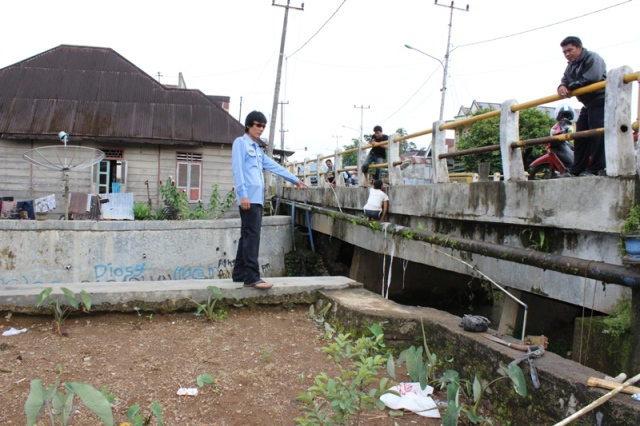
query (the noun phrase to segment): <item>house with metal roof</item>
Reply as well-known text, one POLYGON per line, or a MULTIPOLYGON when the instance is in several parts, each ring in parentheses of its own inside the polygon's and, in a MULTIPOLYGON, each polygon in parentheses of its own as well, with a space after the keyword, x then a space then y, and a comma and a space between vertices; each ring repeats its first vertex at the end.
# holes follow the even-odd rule
POLYGON ((33 199, 54 193, 60 206, 63 187, 61 172, 43 169, 24 160, 22 156, 27 151, 41 147, 61 144, 58 134, 63 131, 69 134, 68 144, 102 150, 106 155, 100 162, 84 170, 69 172, 70 192, 98 193, 123 192, 135 194, 135 200, 145 202, 152 200, 154 207, 160 203, 159 182, 173 176, 179 189, 184 189, 192 203, 202 200, 207 203, 215 183, 222 194, 232 189, 231 145, 235 138, 243 134, 244 126, 228 113, 229 98, 224 96, 208 96, 198 90, 187 89, 182 78, 177 86, 163 85, 112 49, 81 46, 61 45, 0 70, 0 156, 4 160, 0 172, 0 196, 11 196, 17 199, 33 199))

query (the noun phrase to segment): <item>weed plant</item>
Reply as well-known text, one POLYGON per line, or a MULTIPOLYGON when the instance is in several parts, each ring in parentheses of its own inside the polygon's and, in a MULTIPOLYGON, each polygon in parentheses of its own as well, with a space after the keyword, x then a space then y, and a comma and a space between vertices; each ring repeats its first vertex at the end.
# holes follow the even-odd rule
POLYGON ((203 316, 210 322, 217 320, 221 320, 225 319, 228 315, 227 311, 219 308, 218 310, 215 309, 216 305, 220 298, 222 294, 221 289, 215 286, 206 286, 210 293, 208 297, 206 302, 199 303, 193 299, 190 300, 198 307, 195 314, 197 316, 203 316))
POLYGON ((307 426, 324 425, 350 425, 351 418, 355 416, 355 424, 359 424, 362 411, 366 409, 384 409, 385 405, 380 399, 381 395, 390 392, 389 388, 395 384, 387 378, 378 379, 379 370, 386 365, 390 376, 394 378, 393 360, 383 341, 382 327, 375 324, 368 328, 373 336, 363 336, 356 340, 349 334, 339 334, 334 337, 335 330, 325 321, 325 336, 333 338, 333 342, 323 349, 329 358, 337 362, 340 372, 339 376, 330 379, 325 372, 315 377, 315 385, 308 388, 307 392, 300 393, 297 399, 307 405, 300 410, 306 415, 296 419, 298 424, 307 426))
POLYGON ((66 382, 65 387, 67 393, 57 389, 60 383, 58 382, 46 389, 40 379, 31 380, 30 393, 25 404, 25 411, 27 419, 27 426, 33 426, 44 411, 49 418, 51 426, 66 426, 71 424, 73 414, 79 409, 79 405, 74 405, 74 400, 76 395, 80 398, 85 406, 94 413, 108 426, 113 426, 114 422, 110 402, 104 393, 83 382, 66 382))
MULTIPOLYGON (((54 318, 53 322, 57 332, 62 337, 62 329, 65 321, 72 311, 80 309, 80 305, 76 299, 75 294, 69 289, 64 287, 60 287, 64 295, 67 305, 61 304, 58 298, 50 298, 50 294, 54 288, 48 287, 39 294, 37 308, 47 301, 48 301, 53 311, 54 318)), ((92 304, 90 296, 86 291, 81 290, 80 294, 83 305, 82 311, 89 312, 92 304)))
POLYGON ((512 364, 507 367, 501 366, 500 371, 503 375, 484 385, 479 373, 474 374, 473 380, 462 379, 457 371, 450 369, 438 376, 435 368, 439 365, 437 355, 429 350, 423 325, 422 324, 423 346, 419 347, 412 346, 402 352, 398 358, 398 364, 406 363, 407 371, 411 379, 415 382, 419 382, 423 391, 429 383, 446 390, 448 404, 442 419, 442 426, 457 426, 460 414, 464 413, 469 421, 474 424, 492 424, 491 419, 479 415, 479 408, 483 397, 488 388, 499 380, 510 379, 513 383, 515 392, 522 397, 526 397, 526 384, 523 373, 518 365, 512 364), (464 401, 473 401, 470 405, 464 401), (426 359, 423 355, 423 349, 426 359))

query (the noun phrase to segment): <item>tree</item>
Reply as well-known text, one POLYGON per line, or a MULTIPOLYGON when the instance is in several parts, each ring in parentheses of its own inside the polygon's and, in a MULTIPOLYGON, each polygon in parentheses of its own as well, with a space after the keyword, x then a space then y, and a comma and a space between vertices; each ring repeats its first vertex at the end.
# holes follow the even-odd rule
MULTIPOLYGON (((500 117, 492 117, 492 118, 479 121, 472 124, 469 130, 462 135, 457 145, 458 151, 499 144, 500 122, 500 117)), ((534 108, 521 111, 519 115, 520 140, 524 140, 548 136, 550 128, 555 124, 555 120, 540 110, 534 108)), ((501 154, 499 150, 490 152, 462 156, 461 161, 466 172, 476 172, 478 163, 485 162, 491 162, 491 171, 502 170, 501 154)), ((523 161, 526 168, 536 158, 543 154, 545 150, 543 144, 530 147, 522 148, 523 161)), ((477 111, 474 115, 478 115, 491 111, 489 108, 477 111)))
MULTIPOLYGON (((343 155, 342 161, 343 166, 357 166, 357 150, 343 155)), ((343 146, 343 150, 347 150, 359 147, 359 138, 353 138, 351 144, 343 146)))

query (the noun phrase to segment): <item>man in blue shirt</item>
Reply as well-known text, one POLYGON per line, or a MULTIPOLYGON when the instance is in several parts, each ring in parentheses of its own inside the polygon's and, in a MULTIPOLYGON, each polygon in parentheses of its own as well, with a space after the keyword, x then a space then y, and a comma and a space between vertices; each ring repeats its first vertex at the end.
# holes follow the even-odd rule
POLYGON ((265 187, 263 169, 279 175, 298 188, 303 188, 307 187, 304 183, 273 160, 265 155, 259 145, 260 137, 265 129, 267 120, 263 113, 253 110, 245 119, 245 134, 234 141, 232 149, 232 168, 239 207, 241 222, 241 235, 239 240, 232 278, 234 282, 244 282, 244 286, 267 290, 274 285, 266 282, 260 278, 260 269, 258 260, 265 187))

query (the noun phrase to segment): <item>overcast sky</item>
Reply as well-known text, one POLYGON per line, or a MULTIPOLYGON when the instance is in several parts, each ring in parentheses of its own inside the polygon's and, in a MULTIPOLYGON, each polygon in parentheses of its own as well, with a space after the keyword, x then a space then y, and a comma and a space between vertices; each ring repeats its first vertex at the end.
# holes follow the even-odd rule
MULTIPOLYGON (((359 136, 361 123, 365 134, 370 134, 377 123, 389 134, 402 127, 411 133, 430 128, 439 115, 443 72, 449 26, 450 2, 439 0, 441 7, 428 0, 305 0, 304 11, 294 9, 302 2, 291 0, 286 40, 285 57, 279 101, 288 102, 278 113, 275 146, 281 147, 281 117, 284 117, 284 147, 297 151, 294 160, 327 153, 359 136), (403 47, 407 43, 440 60, 403 47)), ((3 3, 3 40, 0 52, 0 67, 5 67, 62 44, 110 47, 154 78, 165 84, 176 84, 181 71, 188 87, 212 95, 225 95, 231 98, 230 113, 242 122, 247 113, 255 109, 271 115, 285 8, 273 6, 269 0, 205 0, 157 1, 137 0, 98 2, 83 0, 24 0, 3 3)), ((627 65, 637 71, 640 66, 640 35, 636 21, 640 15, 640 0, 456 0, 453 7, 470 11, 454 9, 444 119, 452 119, 462 106, 469 106, 473 100, 500 103, 510 98, 523 102, 554 94, 566 64, 559 43, 566 35, 580 36, 585 47, 602 55, 609 69, 627 65)), ((429 137, 415 138, 417 146, 426 146, 429 137)), ((637 86, 635 82, 633 116, 637 111, 637 86)), ((276 4, 286 5, 286 0, 277 0, 276 4)))

